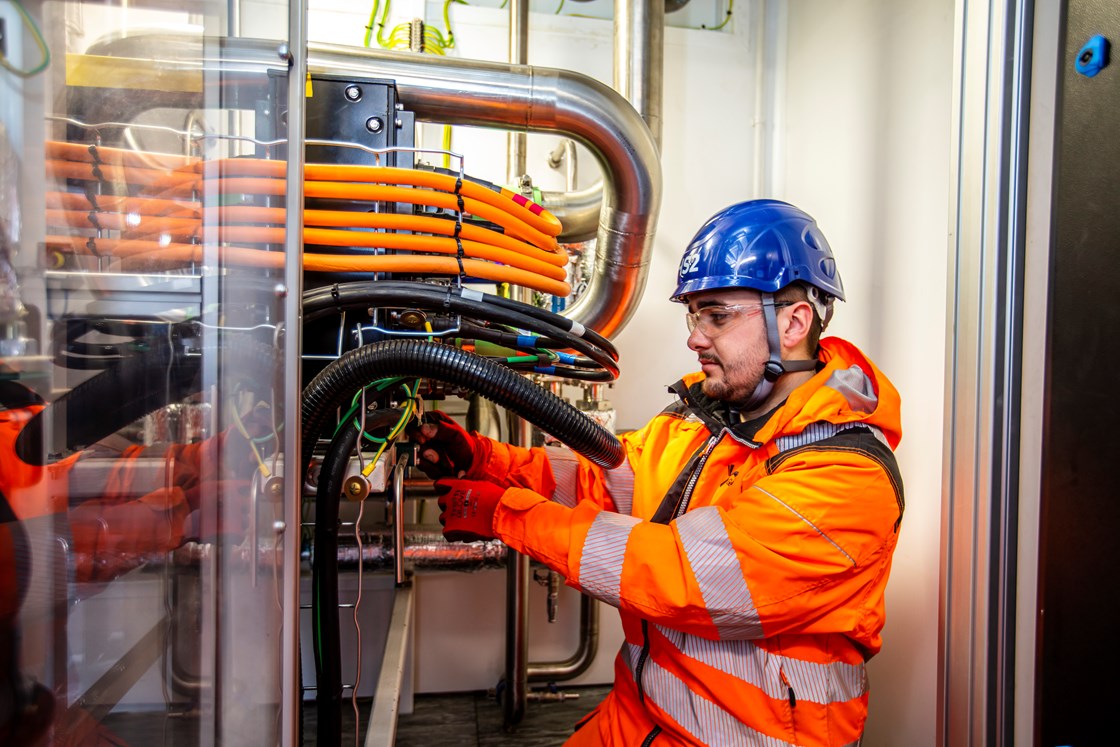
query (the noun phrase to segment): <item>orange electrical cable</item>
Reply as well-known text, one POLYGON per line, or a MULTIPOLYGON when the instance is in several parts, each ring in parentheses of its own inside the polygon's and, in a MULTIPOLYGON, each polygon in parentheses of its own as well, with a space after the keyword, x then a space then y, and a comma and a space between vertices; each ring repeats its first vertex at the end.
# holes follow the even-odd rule
MULTIPOLYGON (((304 211, 305 226, 372 228, 413 231, 453 236, 456 221, 428 215, 392 213, 373 213, 357 211, 309 209, 304 211)), ((465 223, 460 226, 460 236, 538 257, 560 267, 569 261, 565 253, 545 250, 511 236, 480 225, 465 223)), ((216 219, 228 223, 262 223, 282 225, 286 214, 284 208, 274 208, 247 206, 226 206, 220 208, 216 219)))
MULTIPOLYGON (((45 243, 48 248, 63 248, 80 253, 109 255, 122 260, 122 267, 145 267, 157 264, 199 262, 206 256, 216 254, 222 261, 242 266, 281 269, 284 263, 285 253, 238 247, 207 247, 202 245, 173 243, 164 245, 157 241, 100 239, 93 239, 94 250, 89 246, 90 238, 75 236, 47 236, 45 243)), ((304 269, 313 272, 368 272, 441 274, 459 276, 460 262, 456 257, 417 255, 326 255, 304 254, 304 269)), ((570 296, 571 288, 567 282, 551 279, 523 269, 468 258, 461 260, 462 266, 468 276, 496 282, 506 282, 562 297, 570 296)))
MULTIPOLYGON (((354 201, 393 202, 427 205, 452 210, 458 210, 457 197, 452 194, 419 188, 401 187, 359 183, 304 181, 304 196, 354 201)), ((514 236, 547 250, 560 251, 556 239, 546 235, 507 212, 476 200, 464 197, 464 211, 502 226, 514 236)), ((286 181, 281 179, 250 177, 234 177, 217 180, 220 194, 242 194, 276 196, 286 194, 286 181)), ((180 184, 168 190, 163 196, 178 196, 185 188, 199 191, 199 185, 180 184)))
MULTIPOLYGON (((418 186, 461 195, 489 204, 510 213, 547 236, 556 237, 562 229, 559 220, 544 208, 523 198, 519 202, 509 190, 496 191, 466 179, 460 181, 454 176, 427 170, 353 164, 333 164, 309 163, 304 166, 305 181, 374 183, 418 186)), ((241 177, 259 177, 284 178, 287 162, 275 160, 251 159, 223 159, 192 164, 193 168, 209 178, 219 174, 221 178, 241 177), (217 169, 217 174, 210 173, 214 165, 217 169)))
MULTIPOLYGON (((342 247, 358 247, 411 250, 451 255, 457 255, 458 247, 454 239, 413 234, 348 231, 319 228, 305 228, 303 241, 308 244, 342 247)), ((530 271, 557 280, 563 280, 567 274, 562 267, 514 252, 469 240, 461 240, 464 256, 498 262, 530 271)), ((233 226, 219 227, 222 242, 243 243, 282 243, 287 232, 283 227, 233 226)))
POLYGON ((143 234, 165 232, 190 237, 198 233, 200 226, 200 220, 189 218, 173 218, 114 212, 86 211, 75 211, 46 209, 46 225, 53 227, 63 227, 104 229, 143 234))
POLYGON ((173 189, 181 185, 198 181, 196 176, 179 172, 114 164, 56 160, 52 159, 46 161, 46 172, 48 176, 57 179, 72 179, 133 185, 163 189, 173 189))
POLYGON ((200 160, 195 157, 161 152, 141 151, 92 144, 60 141, 45 141, 45 152, 47 157, 65 160, 91 162, 95 160, 105 163, 152 168, 152 161, 157 162, 159 168, 168 170, 184 168, 200 160))
MULTIPOLYGON (((47 210, 47 225, 54 227, 62 226, 83 229, 106 229, 126 232, 125 238, 137 238, 161 233, 169 240, 187 241, 200 239, 202 224, 199 220, 130 216, 114 213, 47 210)), ((454 238, 435 237, 425 235, 341 230, 309 227, 304 229, 304 242, 316 245, 397 249, 455 255, 459 250, 454 238)), ((559 280, 566 277, 564 257, 545 252, 529 245, 514 250, 468 239, 461 239, 464 255, 504 263, 559 280)), ((261 226, 241 226, 226 224, 215 224, 220 240, 236 243, 284 243, 286 229, 281 225, 261 226)), ((228 212, 239 208, 221 208, 228 212)))
POLYGON ((199 216, 200 204, 196 201, 181 201, 143 197, 125 197, 114 195, 95 195, 96 205, 91 204, 89 195, 77 192, 47 191, 46 196, 47 207, 69 210, 80 210, 115 211, 126 214, 161 215, 172 217, 199 216))

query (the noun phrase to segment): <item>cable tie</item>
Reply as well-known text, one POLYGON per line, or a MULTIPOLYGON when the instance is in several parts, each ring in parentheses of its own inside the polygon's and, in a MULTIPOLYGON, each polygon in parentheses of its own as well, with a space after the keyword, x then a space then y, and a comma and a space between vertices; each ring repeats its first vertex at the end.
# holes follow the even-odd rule
POLYGON ((87 151, 90 153, 93 164, 99 164, 104 162, 99 158, 98 144, 91 144, 87 147, 87 151))
POLYGON ((102 230, 103 226, 101 225, 97 216, 98 214, 96 210, 92 210, 87 214, 87 219, 94 228, 98 230, 102 230))
POLYGON ((93 211, 101 212, 101 209, 98 204, 98 194, 94 191, 92 183, 86 181, 84 189, 85 195, 87 200, 90 204, 93 211))
POLYGON ((457 248, 456 258, 459 269, 458 285, 461 289, 463 279, 466 275, 465 269, 463 261, 464 255, 464 251, 461 239, 456 236, 455 240, 457 248))
POLYGON ((100 162, 94 162, 91 169, 92 174, 98 181, 105 182, 106 180, 103 173, 100 168, 100 162))
POLYGON ((86 244, 86 248, 96 257, 101 258, 102 255, 97 250, 95 241, 93 237, 88 237, 86 244))
POLYGON ((453 237, 457 239, 460 237, 462 226, 461 220, 457 217, 455 224, 454 232, 453 237))

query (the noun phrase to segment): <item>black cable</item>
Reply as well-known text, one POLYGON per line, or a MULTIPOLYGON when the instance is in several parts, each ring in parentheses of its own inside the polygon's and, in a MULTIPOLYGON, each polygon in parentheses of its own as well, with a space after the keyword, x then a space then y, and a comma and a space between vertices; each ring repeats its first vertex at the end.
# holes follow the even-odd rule
MULTIPOLYGON (((360 432, 352 423, 346 423, 336 433, 327 448, 320 471, 315 499, 315 521, 312 563, 312 635, 316 677, 317 743, 334 746, 341 742, 341 711, 342 703, 341 644, 339 639, 338 550, 340 503, 348 466, 357 446, 360 432)), ((367 417, 366 432, 386 431, 399 420, 400 410, 381 409, 367 417)))
POLYGON ((610 343, 593 331, 575 327, 570 320, 542 309, 474 291, 430 284, 393 281, 357 281, 326 286, 305 292, 303 300, 304 320, 308 322, 328 314, 373 307, 399 306, 460 314, 534 332, 546 338, 556 340, 586 355, 612 374, 612 380, 618 376, 617 352, 610 343), (565 327, 583 333, 577 335, 565 327), (596 339, 604 341, 605 346, 598 343, 596 339))

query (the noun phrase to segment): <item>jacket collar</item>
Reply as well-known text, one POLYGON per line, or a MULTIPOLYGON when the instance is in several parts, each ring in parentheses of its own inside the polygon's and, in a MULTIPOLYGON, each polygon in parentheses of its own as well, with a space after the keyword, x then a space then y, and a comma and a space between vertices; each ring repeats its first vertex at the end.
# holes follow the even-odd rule
POLYGON ((740 422, 732 414, 728 405, 705 395, 701 388, 705 376, 701 371, 688 374, 670 388, 685 409, 705 424, 713 434, 727 428, 737 438, 756 446, 782 436, 799 433, 812 423, 826 421, 836 424, 861 422, 881 428, 893 449, 901 438, 900 399, 895 387, 857 347, 839 338, 822 338, 819 359, 824 366, 817 374, 792 392, 786 400, 765 416, 749 423, 740 422))

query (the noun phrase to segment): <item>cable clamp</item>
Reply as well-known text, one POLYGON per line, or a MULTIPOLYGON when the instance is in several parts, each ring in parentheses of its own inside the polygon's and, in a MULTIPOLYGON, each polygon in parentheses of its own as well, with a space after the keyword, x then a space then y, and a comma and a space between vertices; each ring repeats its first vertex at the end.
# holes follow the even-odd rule
POLYGON ((98 193, 94 191, 93 184, 89 182, 86 182, 84 188, 85 196, 90 205, 92 210, 96 212, 102 212, 102 210, 98 204, 98 193))
POLYGON ((461 239, 456 235, 455 240, 457 248, 456 258, 459 270, 459 275, 457 279, 457 284, 460 289, 462 286, 462 282, 466 274, 463 261, 464 255, 464 251, 461 239))

